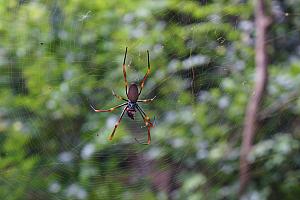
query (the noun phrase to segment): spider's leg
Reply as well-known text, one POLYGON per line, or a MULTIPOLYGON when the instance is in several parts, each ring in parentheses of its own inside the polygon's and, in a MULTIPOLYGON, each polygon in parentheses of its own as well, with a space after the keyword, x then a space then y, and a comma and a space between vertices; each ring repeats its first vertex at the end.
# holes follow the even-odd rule
POLYGON ((144 86, 145 81, 147 78, 150 72, 150 63, 149 52, 147 49, 147 54, 148 66, 147 71, 140 85, 140 90, 139 95, 140 95, 144 86))
POLYGON ((137 105, 137 108, 142 117, 144 121, 146 126, 147 126, 148 136, 147 144, 150 144, 151 141, 150 128, 154 126, 153 125, 150 120, 150 119, 142 109, 137 105))
POLYGON ((126 95, 128 96, 128 92, 127 87, 128 89, 128 84, 126 76, 126 66, 125 61, 126 63, 127 50, 127 46, 126 48, 123 62, 123 72, 125 84, 126 95))
POLYGON ((122 100, 127 101, 125 102, 129 101, 125 98, 115 93, 113 89, 112 91, 113 95, 114 96, 119 99, 122 100))
POLYGON ((145 103, 152 102, 156 97, 155 95, 153 98, 149 99, 141 100, 137 100, 137 102, 141 102, 145 103))
POLYGON ((149 127, 153 127, 153 125, 150 120, 150 119, 140 106, 137 104, 137 108, 142 116, 144 120, 146 126, 149 127))
POLYGON ((148 121, 149 122, 150 122, 150 118, 149 118, 141 107, 137 104, 137 108, 141 113, 144 119, 148 121))
POLYGON ((127 108, 127 105, 123 110, 121 114, 117 123, 116 123, 112 133, 109 138, 109 140, 113 140, 112 139, 118 126, 121 121, 124 114, 127 108))
POLYGON ((96 112, 111 112, 115 110, 115 109, 123 106, 127 104, 128 103, 125 103, 121 104, 106 110, 101 110, 95 109, 91 104, 90 107, 96 112))

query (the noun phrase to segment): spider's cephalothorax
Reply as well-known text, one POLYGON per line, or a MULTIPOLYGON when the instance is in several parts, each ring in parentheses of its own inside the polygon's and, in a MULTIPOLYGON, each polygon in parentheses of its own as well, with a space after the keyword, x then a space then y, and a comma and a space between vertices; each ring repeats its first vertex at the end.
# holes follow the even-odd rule
POLYGON ((110 112, 120 107, 125 106, 117 123, 116 123, 113 131, 109 138, 111 141, 117 128, 125 112, 127 112, 128 117, 129 117, 134 120, 136 110, 140 113, 143 119, 148 130, 148 139, 146 144, 150 144, 151 140, 150 132, 150 128, 154 126, 153 125, 150 120, 150 119, 143 110, 138 104, 138 102, 148 103, 153 101, 155 97, 151 99, 139 100, 139 97, 141 93, 144 86, 145 81, 150 71, 149 51, 147 51, 148 64, 148 68, 146 73, 143 79, 140 84, 140 90, 139 92, 138 85, 134 83, 130 84, 129 89, 128 88, 128 84, 126 76, 126 64, 125 64, 127 52, 127 46, 126 49, 123 64, 123 72, 125 84, 125 89, 126 95, 128 99, 125 98, 114 93, 114 91, 113 90, 113 95, 119 99, 122 100, 127 101, 124 103, 114 107, 107 110, 99 110, 95 109, 91 104, 92 109, 96 112, 110 112))

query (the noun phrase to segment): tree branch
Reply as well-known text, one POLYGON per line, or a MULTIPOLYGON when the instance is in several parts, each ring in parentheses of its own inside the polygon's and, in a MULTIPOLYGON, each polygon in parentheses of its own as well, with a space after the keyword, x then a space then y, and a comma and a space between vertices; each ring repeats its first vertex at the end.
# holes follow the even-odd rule
POLYGON ((244 193, 250 179, 250 164, 248 160, 248 155, 252 149, 252 145, 254 137, 256 132, 257 126, 257 114, 264 95, 264 93, 267 83, 267 76, 268 78, 267 69, 267 63, 266 40, 266 36, 267 28, 270 23, 270 19, 265 15, 265 9, 264 0, 257 0, 255 11, 256 35, 255 51, 256 51, 255 59, 256 67, 256 80, 255 87, 247 107, 245 119, 240 157, 240 196, 244 193))

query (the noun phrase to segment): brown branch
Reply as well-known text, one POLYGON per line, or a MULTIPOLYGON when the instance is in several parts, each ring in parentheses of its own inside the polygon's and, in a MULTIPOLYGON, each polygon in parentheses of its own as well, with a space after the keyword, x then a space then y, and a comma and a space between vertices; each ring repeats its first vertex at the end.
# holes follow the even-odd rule
POLYGON ((267 28, 270 23, 270 19, 265 15, 265 9, 264 0, 257 0, 255 11, 256 35, 255 51, 256 51, 255 59, 256 67, 256 80, 255 87, 247 107, 245 119, 240 157, 240 195, 242 195, 246 188, 251 177, 250 170, 250 164, 248 160, 248 155, 252 149, 252 145, 254 137, 256 132, 257 126, 257 114, 259 110, 260 104, 263 98, 265 89, 267 84, 267 63, 266 40, 266 36, 267 28))

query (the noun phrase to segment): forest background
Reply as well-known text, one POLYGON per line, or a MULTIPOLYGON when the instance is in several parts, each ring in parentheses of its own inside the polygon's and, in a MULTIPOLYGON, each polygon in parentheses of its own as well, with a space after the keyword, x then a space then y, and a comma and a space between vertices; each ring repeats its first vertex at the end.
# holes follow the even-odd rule
POLYGON ((300 195, 300 98, 300 2, 295 0, 281 0, 265 1, 265 13, 270 19, 264 43, 268 58, 266 86, 255 119, 257 125, 251 146, 245 158, 249 165, 249 179, 241 192, 240 167, 244 166, 240 158, 247 118, 247 105, 256 94, 254 89, 257 80, 255 42, 257 37, 255 8, 258 1, 234 0, 185 0, 88 1, 80 0, 0 0, 0 199, 175 199, 236 199, 240 197, 246 199, 297 199, 300 195), (156 98, 152 103, 141 105, 156 125, 151 130, 152 141, 151 145, 139 145, 134 138, 144 142, 147 138, 147 131, 140 116, 134 122, 125 116, 117 130, 113 141, 107 140, 122 109, 110 113, 96 113, 91 110, 90 103, 100 109, 109 108, 122 102, 112 96, 112 88, 119 95, 125 95, 122 65, 126 45, 128 48, 127 71, 129 82, 141 82, 147 68, 147 49, 150 53, 151 71, 140 98, 156 98))

